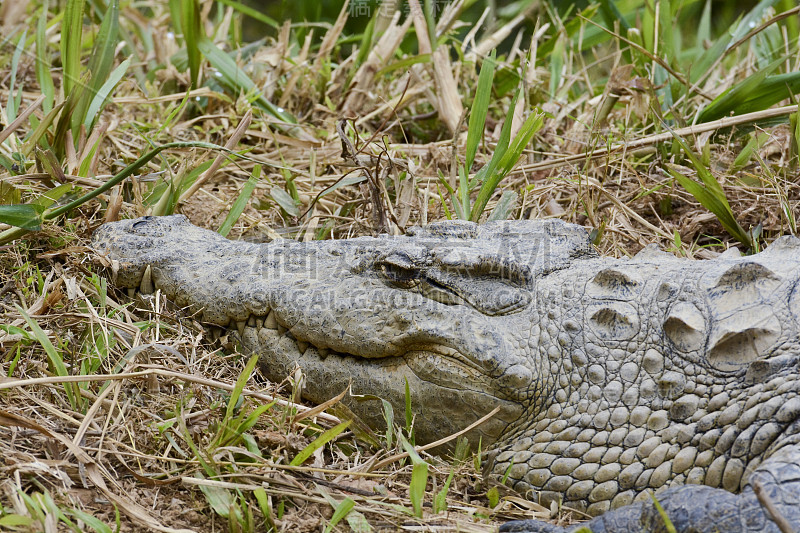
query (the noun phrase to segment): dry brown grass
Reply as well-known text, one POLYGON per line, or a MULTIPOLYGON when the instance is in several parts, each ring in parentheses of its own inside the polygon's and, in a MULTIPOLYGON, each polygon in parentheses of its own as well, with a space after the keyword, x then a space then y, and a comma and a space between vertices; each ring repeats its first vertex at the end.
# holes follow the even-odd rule
MULTIPOLYGON (((448 497, 449 511, 415 518, 407 513, 411 465, 398 460, 374 470, 371 466, 399 450, 370 447, 348 431, 301 467, 288 466, 296 453, 339 420, 328 411, 296 420, 308 408, 291 404, 291 385, 270 383, 257 372, 248 381, 244 411, 282 397, 249 433, 251 440, 215 447, 212 442, 223 420, 228 394, 247 361, 230 335, 214 341, 199 322, 164 300, 120 294, 96 273, 103 269, 86 247, 92 230, 108 219, 146 215, 159 207, 148 200, 155 184, 180 178, 218 155, 197 149, 165 153, 124 184, 39 232, 4 246, 0 263, 0 302, 6 333, 0 332, 0 502, 4 513, 32 517, 31 531, 67 529, 58 512, 78 524, 77 508, 122 531, 163 530, 219 531, 236 528, 210 506, 209 497, 233 496, 228 508, 248 513, 256 530, 271 520, 279 531, 321 531, 334 514, 330 498, 338 502, 349 496, 374 530, 482 531, 509 518, 549 517, 550 512, 503 489, 499 506, 490 508, 485 484, 471 459, 460 464, 448 497), (59 376, 41 341, 46 337, 65 363, 68 376, 59 376), (253 494, 263 488, 268 506, 259 509, 253 494), (20 309, 42 328, 38 339, 20 309), (220 473, 219 479, 208 480, 208 467, 220 473)), ((440 52, 432 62, 381 74, 406 34, 424 27, 424 20, 385 19, 380 40, 357 70, 339 42, 343 22, 329 28, 318 48, 309 40, 292 49, 289 26, 241 63, 268 98, 299 118, 298 126, 285 126, 253 106, 245 96, 203 88, 189 92, 190 104, 160 130, 186 95, 189 76, 169 63, 175 48, 166 12, 149 19, 156 47, 154 61, 162 65, 145 94, 133 78, 122 82, 97 128, 65 153, 65 180, 85 188, 95 187, 154 145, 181 139, 227 144, 243 117, 254 114, 234 147, 250 159, 225 160, 196 190, 184 195, 176 209, 199 226, 218 229, 257 163, 263 174, 229 237, 256 240, 342 238, 385 231, 401 233, 410 226, 445 219, 438 173, 453 177, 453 161, 463 156, 465 135, 461 115, 477 78, 475 66, 440 52), (358 152, 344 160, 336 125, 342 118, 358 152), (298 217, 278 207, 274 196, 296 189, 298 217), (91 178, 75 176, 88 157, 91 178), (367 179, 328 190, 349 176, 367 179)), ((602 123, 591 128, 592 118, 608 93, 542 105, 551 115, 530 151, 500 188, 520 193, 514 218, 558 217, 600 231, 599 251, 616 256, 631 254, 651 243, 689 257, 711 257, 733 243, 713 217, 662 170, 671 153, 659 127, 647 119, 650 96, 631 88, 636 80, 623 74, 618 82, 627 87, 602 123)), ((749 164, 733 175, 726 172, 742 143, 724 123, 688 136, 699 152, 712 134, 710 166, 723 184, 735 215, 745 229, 761 223, 766 241, 789 231, 783 205, 799 217, 800 188, 787 124, 771 127, 758 155, 769 165, 749 164)), ((573 53, 563 85, 611 73, 620 53, 609 48, 600 50, 595 63, 584 66, 585 57, 573 53)), ((3 183, 23 190, 23 201, 52 188, 51 176, 32 171, 18 176, 1 170, 3 183)), ((41 120, 32 56, 23 55, 16 81, 26 87, 22 104, 41 120)), ((481 161, 488 159, 510 100, 509 94, 492 103, 481 161)), ((425 504, 446 480, 453 463, 428 455, 432 467, 425 504)), ((23 120, 3 129, 11 150, 20 150, 33 125, 23 120)), ((716 94, 741 76, 720 67, 720 74, 702 90, 716 94)), ((530 100, 545 92, 547 71, 528 70, 530 100)), ((515 26, 481 36, 474 50, 485 53, 515 26)), ((527 56, 528 48, 517 38, 510 55, 527 56)), ((0 102, 8 99, 8 87, 0 87, 0 102)), ((500 195, 498 190, 486 210, 490 212, 500 195)), ((452 22, 442 16, 441 33, 452 22)))

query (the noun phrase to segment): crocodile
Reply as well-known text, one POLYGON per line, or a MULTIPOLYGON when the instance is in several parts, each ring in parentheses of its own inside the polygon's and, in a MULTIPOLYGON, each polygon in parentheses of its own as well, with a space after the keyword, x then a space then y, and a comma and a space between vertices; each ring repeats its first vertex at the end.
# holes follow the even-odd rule
MULTIPOLYGON (((555 219, 482 223, 448 221, 411 229, 404 235, 307 242, 279 240, 264 244, 232 241, 176 215, 106 223, 93 233, 92 248, 110 263, 116 285, 149 293, 158 290, 214 328, 227 327, 236 332, 244 349, 258 354, 265 374, 277 382, 302 369, 304 399, 321 404, 349 388, 348 407, 375 428, 384 424, 379 397, 402 409, 410 389, 417 442, 431 442, 488 418, 466 434, 486 451, 486 474, 543 505, 562 505, 594 518, 583 524, 595 531, 667 531, 658 503, 677 531, 738 533, 800 529, 800 239, 784 235, 756 255, 742 256, 733 248, 711 260, 682 259, 651 245, 629 259, 599 256, 584 228, 555 219)), ((503 531, 566 531, 543 522, 527 520, 503 524, 503 531)))

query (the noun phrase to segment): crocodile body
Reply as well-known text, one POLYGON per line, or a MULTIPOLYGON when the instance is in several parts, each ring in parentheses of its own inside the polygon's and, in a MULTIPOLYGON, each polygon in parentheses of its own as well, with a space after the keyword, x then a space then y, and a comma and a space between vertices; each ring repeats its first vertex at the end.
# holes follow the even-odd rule
MULTIPOLYGON (((446 222, 412 230, 405 236, 300 243, 283 240, 264 245, 230 241, 211 231, 195 228, 182 215, 122 221, 104 225, 94 234, 93 248, 113 261, 118 286, 160 291, 213 325, 237 327, 244 347, 258 353, 267 376, 279 382, 299 366, 305 377, 304 397, 316 403, 328 400, 350 386, 352 394, 384 398, 403 410, 406 382, 410 385, 418 441, 432 441, 460 430, 499 407, 498 413, 467 436, 489 446, 487 472, 545 506, 555 501, 595 517, 588 525, 595 531, 665 530, 649 496, 654 492, 679 531, 778 531, 781 519, 800 530, 800 239, 783 236, 761 253, 747 257, 727 253, 714 260, 693 262, 648 247, 630 260, 598 257, 583 228, 556 220, 489 223, 446 222)), ((348 406, 370 425, 382 425, 382 410, 374 402, 350 400, 348 406)), ((526 521, 504 525, 506 531, 561 531, 545 523, 526 521)))

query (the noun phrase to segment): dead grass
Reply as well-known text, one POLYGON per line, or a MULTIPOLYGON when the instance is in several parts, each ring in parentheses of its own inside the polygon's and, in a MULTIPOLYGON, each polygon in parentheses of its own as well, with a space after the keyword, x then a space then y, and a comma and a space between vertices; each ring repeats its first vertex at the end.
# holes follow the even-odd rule
MULTIPOLYGON (((270 384, 256 371, 247 383, 241 413, 280 398, 246 435, 223 446, 214 440, 223 425, 228 397, 247 361, 231 335, 214 341, 199 322, 160 298, 130 297, 105 284, 101 266, 86 248, 92 230, 106 220, 164 212, 162 190, 218 155, 197 149, 164 153, 122 185, 36 233, 2 247, 0 262, 1 347, 0 376, 0 514, 30 518, 16 527, 22 530, 86 529, 86 512, 114 530, 211 531, 274 527, 280 531, 322 531, 331 521, 335 506, 350 497, 355 509, 337 529, 369 530, 481 531, 509 519, 551 516, 548 511, 502 488, 499 506, 491 508, 485 484, 471 459, 458 463, 432 457, 423 518, 409 514, 410 463, 398 460, 374 470, 370 467, 401 449, 366 445, 357 431, 344 432, 301 467, 288 465, 297 452, 339 421, 329 410, 297 421, 307 407, 291 404, 291 384, 270 384), (456 470, 446 513, 431 513, 432 495, 442 488, 452 468, 456 470), (42 340, 47 339, 62 359, 67 375, 60 375, 42 340), (42 329, 40 338, 20 310, 42 329)), ((133 76, 121 82, 95 130, 71 143, 63 162, 65 182, 93 189, 153 146, 177 140, 226 144, 244 116, 253 111, 252 121, 234 147, 249 159, 226 160, 176 206, 197 225, 218 229, 257 163, 263 168, 260 180, 228 237, 255 240, 341 238, 387 231, 395 233, 447 217, 439 173, 452 181, 456 160, 464 155, 463 113, 477 79, 473 53, 463 62, 442 46, 432 59, 385 73, 406 34, 424 30, 426 20, 412 17, 383 20, 381 34, 361 64, 339 43, 347 10, 329 30, 321 41, 292 42, 290 27, 237 61, 269 99, 298 118, 298 125, 283 124, 253 105, 247 96, 206 87, 187 92, 189 77, 168 60, 177 50, 166 10, 149 18, 152 41, 164 44, 149 51, 135 37, 131 44, 151 63, 165 66, 153 74, 146 92, 133 76), (342 119, 356 152, 344 159, 336 123, 342 119), (85 162, 90 173, 76 176, 85 162)), ((532 146, 486 207, 490 213, 504 189, 520 194, 513 218, 557 217, 597 230, 599 251, 616 256, 631 255, 650 242, 687 257, 708 258, 734 244, 713 216, 664 171, 666 161, 681 162, 650 113, 653 95, 633 73, 614 70, 621 53, 611 46, 596 48, 594 59, 572 52, 560 86, 602 84, 611 74, 621 94, 599 124, 593 119, 610 91, 601 90, 560 100, 547 98, 548 69, 528 67, 526 104, 539 103, 550 116, 532 146)), ((747 140, 726 122, 687 136, 697 153, 705 152, 740 224, 746 229, 760 225, 764 243, 790 231, 786 211, 799 218, 800 187, 788 124, 762 129, 768 138, 756 152, 764 164, 750 162, 732 174, 727 171, 747 140)), ((4 197, 26 202, 53 187, 52 176, 31 167, 21 174, 0 170, 4 197)), ((521 124, 525 107, 509 113, 509 92, 492 102, 478 162, 488 160, 506 114, 521 124)), ((23 87, 21 108, 41 122, 33 55, 22 55, 16 74, 17 87, 23 87)), ((724 62, 701 90, 714 96, 749 72, 753 58, 733 68, 724 62)), ((3 129, 4 153, 21 152, 34 124, 23 119, 3 129)), ((473 51, 486 53, 517 27, 512 24, 480 36, 473 51)), ((503 68, 515 69, 508 59, 528 56, 527 37, 515 40, 503 68)), ((25 12, 6 14, 5 28, 25 24, 25 12)), ((0 102, 8 101, 7 68, 1 68, 0 102)), ((443 15, 435 32, 442 35, 453 21, 443 15)), ((148 63, 134 66, 146 75, 148 63)), ((131 20, 142 17, 127 7, 131 20)))

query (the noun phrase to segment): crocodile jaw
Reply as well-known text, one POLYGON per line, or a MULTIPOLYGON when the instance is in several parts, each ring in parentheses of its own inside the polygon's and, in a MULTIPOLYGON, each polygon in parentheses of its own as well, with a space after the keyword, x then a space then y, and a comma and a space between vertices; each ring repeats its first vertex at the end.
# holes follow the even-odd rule
POLYGON ((312 345, 295 339, 289 330, 282 334, 276 329, 245 327, 242 337, 243 347, 259 354, 262 367, 268 376, 275 377, 292 375, 295 368, 300 368, 303 374, 302 396, 311 402, 322 403, 348 389, 349 395, 345 401, 350 409, 369 426, 375 428, 385 427, 384 411, 379 400, 385 400, 394 406, 395 416, 401 416, 405 398, 404 392, 407 382, 414 416, 414 430, 418 443, 428 443, 457 432, 483 417, 495 407, 500 407, 500 412, 465 435, 472 444, 490 445, 500 438, 507 427, 519 419, 523 411, 521 403, 502 399, 487 392, 493 389, 490 378, 458 363, 452 358, 432 351, 418 350, 410 351, 400 356, 368 359, 312 345), (466 378, 457 388, 457 379, 466 378), (435 371, 436 379, 430 377, 435 371))
MULTIPOLYGON (((352 274, 354 264, 327 243, 279 243, 264 245, 228 241, 216 233, 192 227, 185 218, 176 216, 123 221, 103 226, 94 235, 94 248, 113 259, 116 285, 148 292, 158 289, 177 304, 199 314, 207 324, 238 330, 244 349, 257 354, 270 380, 280 383, 299 366, 306 377, 302 396, 319 404, 349 388, 353 396, 370 395, 373 401, 351 398, 346 401, 353 412, 374 428, 385 425, 379 398, 389 401, 397 414, 404 411, 406 382, 410 391, 416 437, 419 443, 431 442, 461 430, 499 407, 498 413, 466 435, 473 444, 491 445, 522 418, 533 377, 523 357, 509 348, 501 320, 478 313, 465 306, 447 306, 415 294, 408 295, 372 277, 352 274)), ((387 244, 380 239, 364 239, 371 246, 387 244)))

